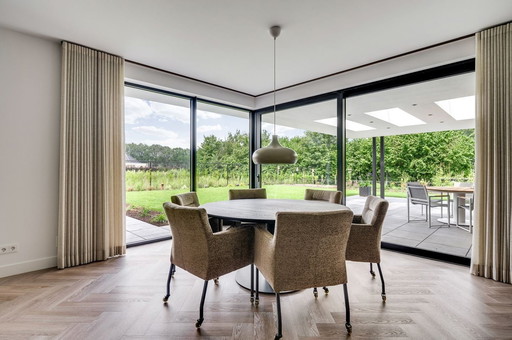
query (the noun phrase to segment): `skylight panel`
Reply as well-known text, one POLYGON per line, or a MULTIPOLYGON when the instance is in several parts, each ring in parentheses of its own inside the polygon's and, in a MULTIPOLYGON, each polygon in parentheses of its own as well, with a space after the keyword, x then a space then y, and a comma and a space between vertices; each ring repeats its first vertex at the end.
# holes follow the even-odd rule
MULTIPOLYGON (((375 128, 367 126, 366 125, 355 122, 348 120, 346 120, 346 129, 349 130, 356 132, 363 131, 374 130, 375 128)), ((334 118, 330 118, 318 120, 314 121, 316 122, 332 126, 337 126, 337 117, 332 117, 334 118)))
POLYGON ((447 113, 456 120, 460 120, 475 119, 475 96, 466 96, 468 97, 463 97, 446 100, 440 101, 436 101, 435 104, 436 104, 447 113))
POLYGON ((425 122, 419 119, 399 108, 392 108, 388 109, 369 112, 364 113, 378 119, 400 127, 406 126, 410 126, 426 124, 425 122))

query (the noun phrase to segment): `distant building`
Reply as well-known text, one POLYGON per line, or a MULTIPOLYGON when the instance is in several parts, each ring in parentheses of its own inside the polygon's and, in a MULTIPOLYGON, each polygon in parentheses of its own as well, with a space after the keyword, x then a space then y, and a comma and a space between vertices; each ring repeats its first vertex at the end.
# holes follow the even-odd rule
POLYGON ((135 159, 126 153, 125 154, 125 165, 126 169, 136 169, 149 168, 149 163, 141 162, 135 159))

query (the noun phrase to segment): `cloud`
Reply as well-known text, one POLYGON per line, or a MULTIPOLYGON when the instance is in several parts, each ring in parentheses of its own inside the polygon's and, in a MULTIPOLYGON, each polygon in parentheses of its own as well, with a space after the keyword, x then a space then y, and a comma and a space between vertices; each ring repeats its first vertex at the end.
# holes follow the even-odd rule
POLYGON ((222 130, 222 128, 220 124, 216 124, 218 125, 206 125, 198 126, 197 128, 197 132, 200 133, 205 133, 213 131, 218 131, 222 130))
POLYGON ((203 119, 219 119, 223 116, 222 115, 215 113, 206 111, 198 110, 197 109, 197 114, 198 118, 203 119))
MULTIPOLYGON (((277 135, 281 135, 285 136, 288 135, 293 136, 302 134, 302 130, 290 127, 278 125, 276 125, 276 131, 277 135)), ((266 130, 271 134, 273 134, 273 124, 267 123, 262 123, 262 130, 266 130)))
POLYGON ((139 119, 147 117, 151 115, 152 111, 150 107, 146 101, 136 98, 129 97, 125 97, 125 124, 135 124, 139 119))
POLYGON ((138 127, 133 127, 132 130, 148 135, 162 137, 168 137, 177 138, 178 134, 175 132, 153 126, 136 126, 138 127))
POLYGON ((191 108, 157 102, 144 100, 139 98, 125 97, 125 124, 137 124, 141 119, 148 118, 155 118, 161 121, 167 121, 172 120, 181 122, 186 124, 190 124, 190 109, 191 108))

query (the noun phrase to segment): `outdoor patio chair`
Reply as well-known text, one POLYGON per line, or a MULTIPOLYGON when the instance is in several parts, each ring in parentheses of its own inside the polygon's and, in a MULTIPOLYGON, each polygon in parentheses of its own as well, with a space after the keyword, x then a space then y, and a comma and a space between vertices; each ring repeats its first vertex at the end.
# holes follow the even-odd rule
POLYGON ((382 290, 381 296, 383 301, 386 302, 385 284, 380 264, 381 260, 380 254, 381 246, 381 232, 383 223, 389 206, 389 202, 381 198, 373 196, 369 196, 366 201, 361 215, 354 215, 346 251, 346 260, 358 262, 370 262, 370 274, 375 277, 372 264, 376 262, 381 280, 382 290))
POLYGON ((461 196, 457 197, 457 211, 455 212, 456 216, 456 225, 457 227, 466 231, 472 233, 473 229, 473 220, 474 200, 474 196, 472 195, 467 195, 465 196, 461 196), (469 224, 467 225, 460 224, 459 220, 459 216, 458 213, 460 209, 462 209, 469 212, 469 224))
MULTIPOLYGON (((351 334, 350 313, 347 285, 347 277, 345 259, 345 252, 353 214, 351 210, 343 210, 334 212, 276 212, 276 227, 273 235, 265 229, 255 228, 255 251, 254 262, 257 268, 256 276, 260 270, 275 292, 277 312, 277 332, 275 339, 282 338, 282 324, 281 315, 280 292, 292 290, 297 290, 322 286, 329 286, 343 284, 346 314, 346 329, 351 334)), ((256 285, 256 296, 258 296, 258 285, 256 285)))
POLYGON ((425 186, 423 185, 417 185, 408 183, 407 186, 407 202, 408 222, 415 221, 423 221, 421 220, 411 220, 410 215, 410 205, 418 205, 425 206, 426 210, 426 217, 425 221, 428 221, 429 228, 433 226, 432 223, 432 213, 431 215, 432 208, 441 208, 441 217, 443 217, 443 208, 447 207, 448 226, 450 226, 450 198, 449 194, 445 194, 443 193, 435 195, 429 195, 425 186))
MULTIPOLYGON (((170 260, 172 266, 177 266, 204 280, 203 290, 200 305, 199 318, 196 323, 196 328, 200 327, 204 319, 203 311, 206 293, 209 280, 216 278, 249 265, 253 265, 254 248, 254 228, 235 228, 217 233, 213 233, 208 221, 208 217, 205 208, 180 206, 167 201, 163 206, 168 218, 173 237, 170 260)), ((170 296, 171 271, 169 274, 167 284, 167 292, 163 300, 166 304, 170 296)), ((253 295, 253 283, 251 279, 251 295, 253 295)))

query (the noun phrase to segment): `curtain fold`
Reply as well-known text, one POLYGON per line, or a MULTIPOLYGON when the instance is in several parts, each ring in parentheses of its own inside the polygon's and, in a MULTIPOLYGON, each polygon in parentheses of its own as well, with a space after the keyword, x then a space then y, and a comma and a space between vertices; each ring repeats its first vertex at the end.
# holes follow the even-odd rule
POLYGON ((64 268, 102 260, 125 253, 124 180, 124 121, 123 117, 124 87, 124 60, 118 57, 67 42, 62 43, 62 79, 60 175, 58 240, 58 268, 64 268))
POLYGON ((473 241, 471 270, 472 274, 508 283, 512 282, 512 140, 512 23, 485 30, 476 34, 477 49, 476 54, 476 163, 475 212, 475 225, 473 241))

